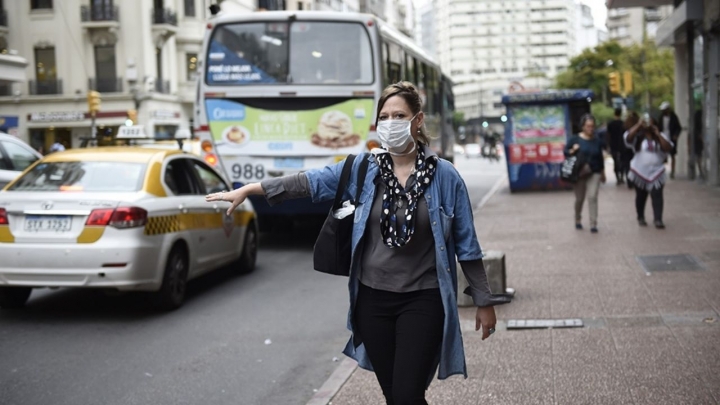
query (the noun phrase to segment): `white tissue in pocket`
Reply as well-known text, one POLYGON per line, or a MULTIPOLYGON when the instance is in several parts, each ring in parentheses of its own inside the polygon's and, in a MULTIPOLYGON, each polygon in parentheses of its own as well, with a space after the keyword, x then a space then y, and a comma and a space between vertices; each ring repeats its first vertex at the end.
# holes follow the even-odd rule
POLYGON ((338 209, 333 212, 333 217, 337 219, 342 219, 352 214, 355 210, 355 206, 348 200, 344 201, 342 207, 338 209))

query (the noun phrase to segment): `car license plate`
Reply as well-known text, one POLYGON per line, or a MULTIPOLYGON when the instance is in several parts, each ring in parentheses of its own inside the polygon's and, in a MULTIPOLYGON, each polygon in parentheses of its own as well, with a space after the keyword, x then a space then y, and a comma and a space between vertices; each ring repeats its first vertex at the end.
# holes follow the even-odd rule
POLYGON ((286 168, 299 169, 304 166, 304 158, 292 158, 287 157, 283 158, 274 158, 274 166, 277 168, 286 168))
POLYGON ((29 232, 52 232, 59 233, 71 231, 71 216, 56 216, 34 215, 29 215, 25 217, 24 231, 29 232))

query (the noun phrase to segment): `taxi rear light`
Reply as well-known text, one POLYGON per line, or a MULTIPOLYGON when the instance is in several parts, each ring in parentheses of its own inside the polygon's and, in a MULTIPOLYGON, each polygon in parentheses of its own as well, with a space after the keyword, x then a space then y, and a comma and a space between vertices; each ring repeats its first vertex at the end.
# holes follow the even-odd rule
POLYGON ((201 148, 204 152, 208 153, 212 152, 213 148, 212 142, 208 140, 204 140, 201 144, 201 148))
POLYGON ((115 209, 96 209, 91 212, 86 222, 86 225, 103 226, 111 226, 119 229, 123 229, 144 226, 147 221, 147 211, 141 208, 135 207, 122 207, 115 209))
POLYGON ((212 166, 213 166, 217 165, 218 161, 218 159, 216 155, 214 154, 208 154, 204 156, 205 161, 212 166))
POLYGON ((0 208, 0 225, 8 225, 9 223, 6 209, 2 208, 0 208))

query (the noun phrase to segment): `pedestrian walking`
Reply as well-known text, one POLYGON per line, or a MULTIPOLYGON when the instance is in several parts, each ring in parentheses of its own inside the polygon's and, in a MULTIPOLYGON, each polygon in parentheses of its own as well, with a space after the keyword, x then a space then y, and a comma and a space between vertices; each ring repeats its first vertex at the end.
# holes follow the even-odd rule
POLYGON ((666 180, 665 167, 664 163, 668 153, 673 149, 673 144, 668 135, 660 131, 656 120, 650 118, 647 114, 644 119, 640 120, 636 113, 631 118, 635 123, 624 135, 626 146, 633 149, 635 153, 629 174, 629 180, 633 182, 636 193, 636 208, 638 225, 647 226, 644 213, 647 199, 649 194, 651 198, 654 217, 654 224, 657 229, 665 229, 662 219, 664 199, 663 191, 666 180))
POLYGON ((600 183, 605 183, 604 163, 603 150, 605 146, 604 141, 594 134, 595 124, 595 118, 590 114, 584 114, 580 120, 581 132, 569 139, 564 151, 566 157, 578 154, 582 154, 588 167, 586 174, 582 175, 574 185, 575 199, 574 209, 575 217, 575 227, 579 230, 583 229, 581 218, 582 209, 586 195, 588 200, 591 232, 597 234, 598 202, 598 195, 600 183))
MULTIPOLYGON (((451 163, 440 158, 428 147, 429 137, 425 129, 420 95, 414 85, 407 81, 387 86, 379 100, 376 117, 377 134, 383 146, 355 159, 345 197, 354 196, 358 186, 354 181, 361 160, 368 159, 368 167, 360 198, 356 203, 352 239, 352 257, 349 281, 350 305, 347 325, 353 333, 343 353, 357 360, 361 367, 374 370, 387 404, 426 404, 425 392, 437 370, 438 378, 444 379, 454 374, 467 375, 457 308, 456 256, 470 285, 468 290, 476 306, 476 330, 482 329, 482 340, 488 338, 495 330, 496 320, 493 305, 508 302, 504 297, 491 295, 482 261, 482 252, 473 226, 472 208, 464 182, 451 163)), ((294 198, 309 196, 316 202, 334 199, 343 166, 342 162, 327 167, 247 185, 231 192, 207 195, 206 201, 231 201, 230 212, 250 195, 264 195, 271 204, 294 198)))
POLYGON ((622 109, 616 108, 614 111, 614 119, 607 124, 608 144, 614 163, 614 170, 618 187, 624 184, 629 167, 625 167, 630 161, 625 162, 623 154, 627 151, 624 142, 623 135, 625 131, 624 123, 621 119, 622 109))
POLYGON ((667 134, 673 145, 672 149, 670 152, 670 159, 671 167, 670 178, 674 179, 675 174, 677 147, 678 140, 682 130, 679 119, 675 112, 672 109, 669 102, 665 101, 660 104, 661 115, 657 120, 660 132, 667 134))

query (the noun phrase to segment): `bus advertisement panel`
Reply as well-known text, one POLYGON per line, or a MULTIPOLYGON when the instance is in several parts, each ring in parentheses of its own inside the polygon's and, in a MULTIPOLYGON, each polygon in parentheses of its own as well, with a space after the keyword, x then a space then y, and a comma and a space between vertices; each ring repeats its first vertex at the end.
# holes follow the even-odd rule
POLYGON ((308 168, 304 157, 336 155, 346 156, 351 153, 356 153, 364 147, 374 115, 374 99, 349 99, 323 108, 286 111, 255 108, 234 100, 220 99, 207 99, 205 105, 207 113, 209 128, 216 146, 222 155, 224 165, 230 169, 232 181, 251 182, 263 180, 269 171, 287 169, 303 170, 308 168), (241 158, 243 156, 255 156, 253 163, 241 158))

